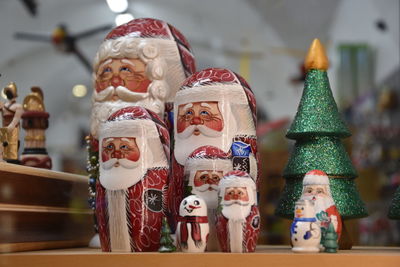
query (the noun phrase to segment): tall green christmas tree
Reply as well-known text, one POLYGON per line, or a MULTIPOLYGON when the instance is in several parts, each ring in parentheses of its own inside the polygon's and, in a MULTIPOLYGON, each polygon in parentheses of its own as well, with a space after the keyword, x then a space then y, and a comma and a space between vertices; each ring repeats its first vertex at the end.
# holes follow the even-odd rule
POLYGON ((327 72, 328 62, 324 49, 319 40, 315 39, 310 48, 305 63, 307 72, 303 94, 294 120, 287 134, 287 138, 296 140, 295 146, 283 174, 286 184, 275 213, 280 217, 293 218, 295 202, 300 198, 302 190, 302 181, 304 176, 308 171, 316 169, 324 171, 330 177, 330 187, 334 201, 343 219, 358 218, 367 216, 367 211, 360 197, 354 179, 358 176, 340 139, 351 136, 347 127, 341 118, 330 88, 327 72))
POLYGON ((400 186, 399 186, 396 191, 393 199, 389 208, 389 212, 388 217, 391 219, 400 220, 400 186))

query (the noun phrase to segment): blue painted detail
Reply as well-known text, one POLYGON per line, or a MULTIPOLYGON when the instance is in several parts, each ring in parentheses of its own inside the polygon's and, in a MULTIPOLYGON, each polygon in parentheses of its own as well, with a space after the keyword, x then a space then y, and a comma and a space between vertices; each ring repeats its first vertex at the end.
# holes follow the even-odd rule
POLYGON ((232 147, 231 145, 232 155, 233 157, 238 156, 245 157, 249 157, 250 153, 251 153, 251 149, 250 145, 240 141, 235 141, 237 142, 233 142, 232 147))

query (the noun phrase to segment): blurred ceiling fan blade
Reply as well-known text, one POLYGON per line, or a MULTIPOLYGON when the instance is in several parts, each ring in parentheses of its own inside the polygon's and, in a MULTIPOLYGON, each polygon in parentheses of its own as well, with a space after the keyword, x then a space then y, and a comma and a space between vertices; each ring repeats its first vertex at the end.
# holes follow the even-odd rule
POLYGON ((16 39, 25 40, 39 41, 46 42, 51 42, 51 37, 47 35, 36 34, 30 33, 28 33, 18 32, 14 34, 14 38, 16 39))
POLYGON ((37 12, 37 4, 36 0, 21 0, 22 4, 25 6, 28 11, 32 16, 36 16, 37 12))
POLYGON ((72 51, 78 58, 85 67, 90 73, 92 72, 92 68, 91 64, 83 54, 82 54, 75 46, 73 51, 72 51))
POLYGON ((74 34, 73 37, 77 39, 88 37, 90 37, 90 36, 104 31, 109 30, 114 26, 110 24, 106 25, 104 25, 96 28, 81 32, 81 33, 74 34))

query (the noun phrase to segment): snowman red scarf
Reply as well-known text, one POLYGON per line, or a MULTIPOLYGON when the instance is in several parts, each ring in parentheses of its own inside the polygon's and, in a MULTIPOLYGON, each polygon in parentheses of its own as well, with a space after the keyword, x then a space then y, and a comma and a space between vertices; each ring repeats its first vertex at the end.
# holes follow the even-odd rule
POLYGON ((191 236, 196 247, 202 246, 200 222, 201 223, 208 223, 208 217, 206 216, 183 216, 185 217, 180 217, 179 220, 181 222, 180 227, 180 242, 182 247, 187 248, 188 232, 187 224, 191 224, 191 236))

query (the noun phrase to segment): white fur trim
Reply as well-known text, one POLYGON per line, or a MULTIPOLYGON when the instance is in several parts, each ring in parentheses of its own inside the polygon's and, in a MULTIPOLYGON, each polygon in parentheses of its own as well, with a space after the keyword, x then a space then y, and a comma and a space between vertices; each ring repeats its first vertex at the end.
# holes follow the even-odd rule
POLYGON ((146 119, 135 119, 137 120, 112 121, 108 121, 101 124, 99 132, 100 140, 104 138, 111 137, 133 137, 154 138, 158 138, 159 135, 154 122, 146 119))
POLYGON ((329 185, 329 180, 328 176, 322 175, 306 175, 303 180, 303 186, 306 185, 329 185))
POLYGON ((229 171, 233 169, 232 165, 232 161, 229 159, 218 159, 192 158, 188 158, 185 164, 185 173, 187 173, 193 170, 208 170, 225 171, 223 172, 229 171))
POLYGON ((248 101, 246 95, 242 86, 238 84, 214 84, 212 85, 207 85, 184 89, 177 92, 174 103, 176 107, 177 106, 191 102, 212 101, 220 101, 228 98, 229 103, 244 104, 248 105, 248 101))

